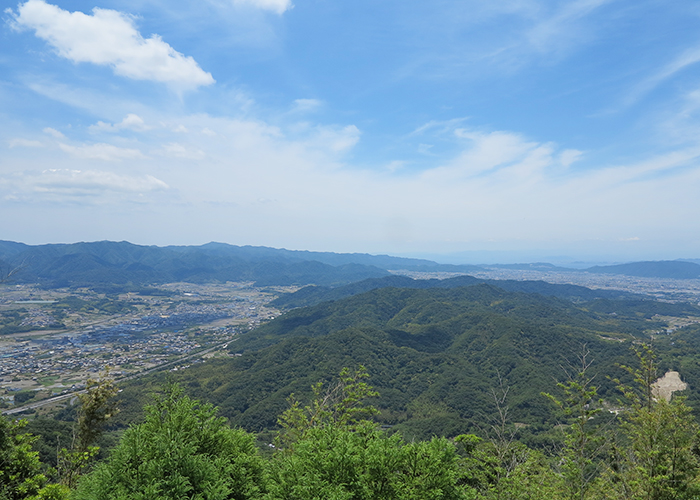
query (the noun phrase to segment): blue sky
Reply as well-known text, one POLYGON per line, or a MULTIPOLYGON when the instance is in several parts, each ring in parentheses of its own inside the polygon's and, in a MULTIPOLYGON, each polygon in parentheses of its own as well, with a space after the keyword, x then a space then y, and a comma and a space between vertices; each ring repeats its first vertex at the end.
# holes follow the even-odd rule
POLYGON ((693 1, 603 0, 421 1, 251 0, 50 1, 6 2, 0 34, 0 238, 31 243, 120 240, 143 244, 199 244, 211 241, 313 250, 438 256, 461 261, 570 259, 611 261, 700 258, 700 5, 693 1))

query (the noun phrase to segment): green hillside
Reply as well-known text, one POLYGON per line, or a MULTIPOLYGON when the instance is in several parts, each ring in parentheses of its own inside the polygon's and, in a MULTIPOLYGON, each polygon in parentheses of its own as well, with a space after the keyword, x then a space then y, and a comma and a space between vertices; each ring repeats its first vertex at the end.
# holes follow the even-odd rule
POLYGON ((541 295, 557 297, 578 302, 590 301, 596 299, 609 299, 632 298, 635 294, 613 290, 593 290, 582 286, 567 284, 554 284, 541 281, 530 281, 483 279, 465 275, 446 279, 413 279, 405 276, 394 275, 375 278, 371 278, 341 286, 333 287, 310 285, 292 293, 284 294, 270 303, 272 306, 287 309, 316 305, 322 302, 338 300, 372 290, 387 287, 425 289, 434 288, 455 288, 480 284, 489 284, 510 292, 536 293, 541 295))
MULTIPOLYGON (((366 365, 370 374, 370 382, 382 394, 375 403, 381 410, 379 421, 411 437, 428 438, 433 435, 453 436, 466 432, 477 432, 496 412, 492 393, 501 379, 510 387, 509 400, 512 420, 521 424, 521 438, 530 444, 547 444, 544 436, 556 423, 552 408, 540 392, 556 392, 556 381, 564 380, 585 344, 600 395, 614 404, 619 394, 606 376, 618 377, 626 374, 616 365, 632 363, 631 345, 639 340, 649 340, 649 333, 666 327, 656 314, 700 315, 700 309, 691 305, 648 301, 600 300, 578 305, 553 297, 505 291, 493 286, 482 284, 451 289, 424 289, 381 288, 340 300, 291 311, 247 334, 231 345, 233 358, 194 366, 174 376, 191 392, 217 405, 232 422, 254 432, 276 427, 276 417, 286 408, 289 394, 307 395, 311 385, 320 380, 329 381, 342 366, 366 365)), ((696 378, 700 371, 684 353, 696 345, 697 330, 690 328, 672 338, 686 347, 678 351, 670 337, 657 340, 660 351, 668 354, 662 368, 684 362, 683 377, 696 378)), ((123 392, 128 401, 158 383, 155 378, 134 383, 123 392)), ((128 410, 122 418, 133 418, 128 410)))

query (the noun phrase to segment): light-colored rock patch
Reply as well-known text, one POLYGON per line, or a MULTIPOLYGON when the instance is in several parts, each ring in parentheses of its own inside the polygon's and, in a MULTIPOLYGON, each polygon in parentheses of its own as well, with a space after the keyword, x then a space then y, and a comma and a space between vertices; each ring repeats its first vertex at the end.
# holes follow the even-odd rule
POLYGON ((655 398, 662 398, 670 402, 673 392, 685 390, 688 386, 688 384, 682 381, 678 372, 676 371, 669 371, 663 376, 653 383, 652 392, 655 398))

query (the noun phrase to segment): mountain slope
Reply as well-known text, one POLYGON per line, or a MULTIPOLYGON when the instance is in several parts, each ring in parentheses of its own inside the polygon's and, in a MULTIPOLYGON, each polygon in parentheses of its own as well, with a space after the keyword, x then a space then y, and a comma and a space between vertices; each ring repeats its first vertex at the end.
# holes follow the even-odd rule
POLYGON ((216 404, 233 423, 257 431, 275 427, 277 417, 287 406, 286 398, 293 392, 303 397, 318 380, 331 380, 343 366, 365 365, 381 397, 375 402, 382 411, 381 422, 404 432, 407 436, 424 438, 434 434, 452 435, 477 431, 496 412, 492 392, 502 379, 509 388, 512 421, 522 423, 523 438, 536 445, 556 422, 550 405, 540 392, 556 392, 556 380, 564 380, 584 348, 590 351, 591 368, 602 396, 614 402, 618 396, 614 383, 605 376, 625 378, 626 373, 616 365, 634 363, 630 348, 637 340, 648 339, 647 332, 664 327, 655 315, 660 311, 700 316, 700 309, 694 306, 643 301, 596 301, 581 305, 542 295, 508 292, 486 284, 448 289, 382 288, 336 301, 294 310, 245 335, 231 345, 232 353, 242 354, 231 359, 194 366, 177 376, 186 387, 216 404))

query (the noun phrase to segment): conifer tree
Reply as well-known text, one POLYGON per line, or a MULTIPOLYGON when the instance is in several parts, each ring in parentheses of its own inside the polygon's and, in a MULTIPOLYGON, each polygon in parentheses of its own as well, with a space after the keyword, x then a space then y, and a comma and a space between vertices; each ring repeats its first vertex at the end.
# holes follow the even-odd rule
POLYGON ((577 366, 567 382, 557 384, 565 392, 562 401, 550 394, 545 394, 562 412, 569 422, 564 427, 564 447, 561 459, 561 470, 567 498, 571 500, 583 500, 589 496, 589 491, 601 473, 605 463, 601 461, 606 444, 606 440, 598 418, 602 410, 602 402, 597 395, 597 387, 593 385, 593 377, 589 375, 590 362, 588 349, 584 346, 577 366))
POLYGON ((700 490, 698 475, 700 471, 700 460, 696 452, 700 428, 693 417, 691 408, 687 406, 683 396, 673 396, 670 401, 654 395, 654 384, 657 378, 656 356, 651 347, 644 345, 635 351, 639 364, 638 368, 622 367, 633 376, 636 386, 619 385, 630 406, 629 411, 623 415, 622 430, 629 442, 629 447, 624 455, 616 477, 622 496, 629 499, 650 500, 678 500, 699 498, 700 490))
POLYGON ((73 443, 70 449, 64 448, 59 452, 58 461, 58 469, 62 484, 70 488, 74 488, 80 475, 84 473, 99 451, 95 443, 102 433, 105 422, 114 416, 118 411, 114 398, 118 391, 107 369, 99 379, 88 379, 85 392, 78 394, 80 405, 78 412, 78 418, 74 430, 73 443))

